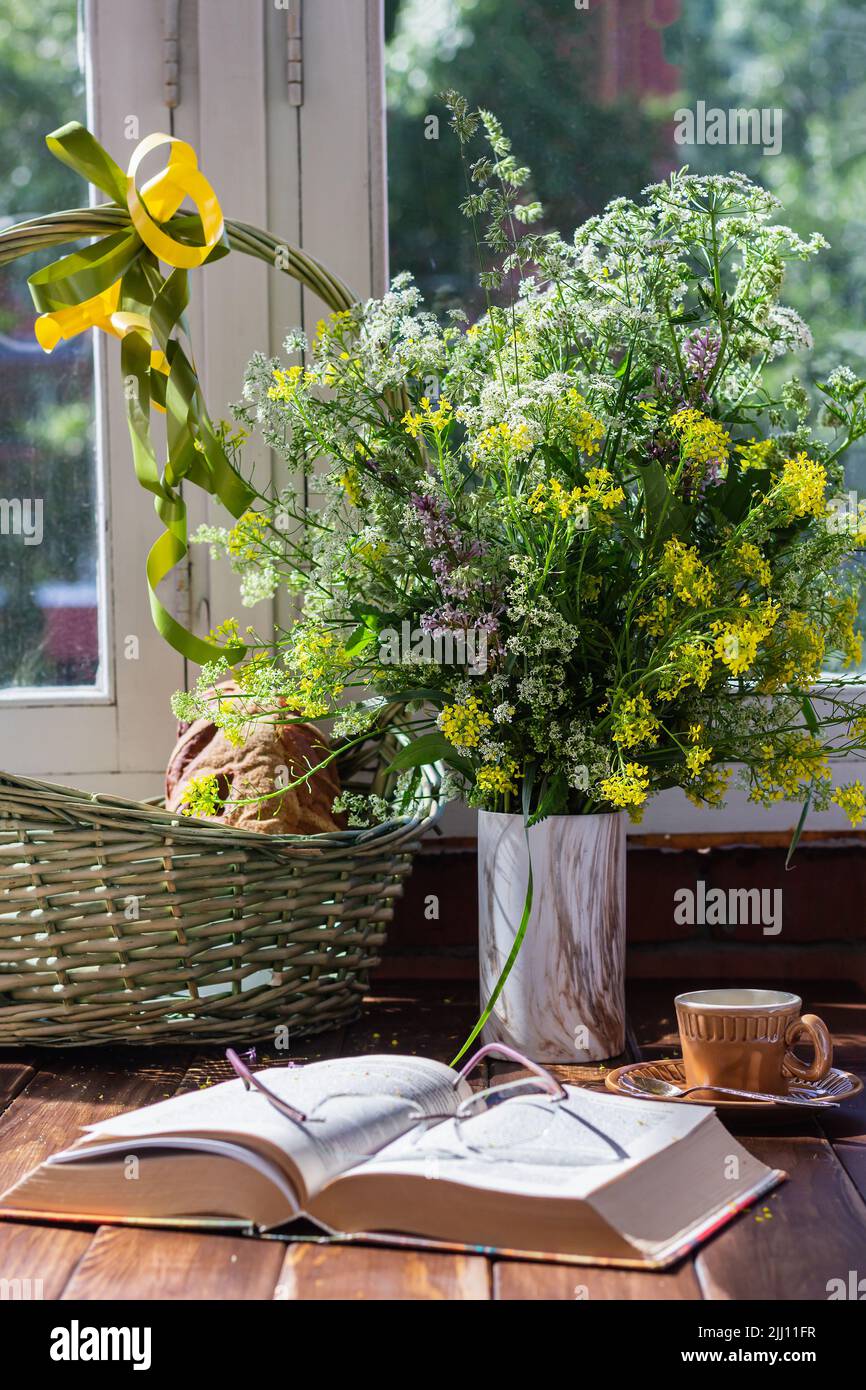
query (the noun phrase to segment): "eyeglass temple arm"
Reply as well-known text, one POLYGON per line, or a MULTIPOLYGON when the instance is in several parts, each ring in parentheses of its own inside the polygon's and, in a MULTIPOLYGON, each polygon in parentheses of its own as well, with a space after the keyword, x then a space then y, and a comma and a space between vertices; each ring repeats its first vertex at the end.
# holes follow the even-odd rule
POLYGON ((243 1082, 247 1090, 254 1088, 258 1090, 274 1103, 279 1110, 300 1122, 306 1121, 307 1116, 276 1095, 255 1076, 237 1054, 234 1049, 228 1048, 225 1055, 236 1074, 243 1082))
POLYGON ((531 1071, 542 1080, 551 1094, 564 1099, 568 1095, 561 1082, 542 1066, 507 1045, 499 1043, 489 1043, 481 1047, 464 1066, 458 1075, 454 1084, 455 1088, 485 1056, 496 1053, 531 1071))

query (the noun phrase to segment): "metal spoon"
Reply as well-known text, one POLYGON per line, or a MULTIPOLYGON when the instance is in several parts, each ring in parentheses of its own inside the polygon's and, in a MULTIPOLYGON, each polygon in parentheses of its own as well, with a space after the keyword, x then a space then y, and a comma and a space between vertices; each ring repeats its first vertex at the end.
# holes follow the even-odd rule
POLYGON ((682 1098, 696 1091, 710 1091, 747 1100, 765 1100, 780 1104, 796 1106, 837 1106, 838 1102, 820 1097, 793 1097, 738 1090, 721 1086, 699 1085, 684 1087, 656 1078, 638 1075, 622 1077, 620 1084, 625 1088, 639 1094, 647 1094, 661 1097, 682 1098))

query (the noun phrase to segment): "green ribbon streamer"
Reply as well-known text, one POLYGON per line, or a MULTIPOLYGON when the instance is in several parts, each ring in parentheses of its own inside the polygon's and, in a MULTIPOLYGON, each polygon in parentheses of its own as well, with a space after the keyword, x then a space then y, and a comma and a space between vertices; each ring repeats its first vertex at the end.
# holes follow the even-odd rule
POLYGON ((529 922, 533 901, 533 872, 531 850, 529 838, 531 797, 535 781, 535 769, 533 764, 526 769, 521 788, 523 820, 528 862, 528 881, 520 923, 510 952, 492 993, 479 1019, 460 1050, 450 1064, 452 1068, 456 1066, 486 1024, 505 985, 521 948, 529 922))
MULTIPOLYGON (((121 361, 134 468, 140 485, 153 494, 156 512, 165 529, 149 551, 145 566, 154 626, 171 646, 198 665, 224 657, 231 665, 243 659, 247 647, 241 643, 221 644, 197 636, 172 617, 157 595, 158 586, 189 553, 187 511, 180 489, 185 479, 217 498, 236 520, 251 506, 256 494, 231 463, 209 417, 193 363, 178 335, 188 336, 184 316, 189 297, 187 271, 175 268, 164 278, 157 259, 130 225, 37 271, 27 280, 36 309, 47 314, 77 306, 120 283, 118 312, 141 315, 150 329, 130 329, 121 339, 121 361), (164 469, 160 470, 150 428, 152 406, 159 405, 166 411, 168 454, 164 469), (169 365, 168 377, 151 366, 151 348, 161 350, 169 365)), ((45 137, 49 149, 63 163, 104 191, 127 216, 127 177, 86 128, 74 121, 45 137)), ((165 225, 176 240, 201 245, 201 219, 193 214, 175 214, 165 225)), ((208 256, 205 265, 229 252, 225 235, 208 256)))
POLYGON ((487 1003, 480 1017, 463 1045, 449 1065, 454 1069, 482 1030, 492 1012, 509 976, 523 943, 531 912, 533 900, 533 879, 531 853, 529 849, 528 829, 525 828, 527 848, 529 858, 528 881, 521 919, 512 947, 502 971, 487 1003))

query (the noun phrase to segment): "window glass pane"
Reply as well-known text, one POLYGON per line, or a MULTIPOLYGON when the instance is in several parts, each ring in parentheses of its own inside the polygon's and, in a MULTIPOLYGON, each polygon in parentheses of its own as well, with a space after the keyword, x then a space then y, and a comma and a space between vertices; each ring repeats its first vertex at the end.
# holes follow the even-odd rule
MULTIPOLYGON (((391 271, 411 270, 432 307, 442 314, 458 302, 482 310, 471 230, 457 208, 466 190, 457 150, 437 94, 451 87, 498 114, 519 158, 534 171, 525 199, 541 199, 546 217, 535 229, 556 228, 565 235, 616 196, 638 197, 642 188, 685 163, 697 174, 740 169, 772 190, 785 203, 782 219, 803 235, 820 229, 832 247, 806 266, 794 265, 786 282, 786 298, 811 325, 817 350, 801 368, 802 379, 821 380, 840 360, 866 375, 866 5, 814 0, 806 12, 787 0, 524 0, 385 0, 391 271), (756 113, 734 123, 728 112, 756 113), (724 112, 723 126, 711 115, 724 112), (690 111, 693 128, 680 113, 690 111)), ((848 486, 866 497, 866 448, 862 443, 848 454, 848 486)))
MULTIPOLYGON (((98 577, 100 559, 96 460, 94 449, 94 383, 92 334, 81 335, 47 358, 33 337, 34 312, 25 277, 67 251, 68 247, 0 269, 0 683, 0 687, 93 686, 99 679, 98 577)), ((5 226, 46 211, 84 205, 88 194, 82 180, 51 156, 44 143, 45 133, 72 119, 86 120, 84 81, 80 64, 77 0, 0 0, 0 225, 5 226)))

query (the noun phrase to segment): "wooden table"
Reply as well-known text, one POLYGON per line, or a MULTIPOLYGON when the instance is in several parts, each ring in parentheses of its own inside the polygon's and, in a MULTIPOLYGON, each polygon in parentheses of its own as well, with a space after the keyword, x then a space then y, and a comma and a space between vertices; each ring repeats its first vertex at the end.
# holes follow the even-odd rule
MULTIPOLYGON (((657 1274, 490 1259, 478 1256, 283 1243, 245 1238, 104 1227, 92 1230, 0 1221, 0 1279, 41 1279, 44 1299, 514 1300, 524 1299, 827 1300, 827 1281, 866 1271, 866 1091, 845 1107, 816 1119, 795 1115, 784 1128, 736 1129, 740 1140, 767 1164, 787 1170, 792 1179, 767 1199, 768 1216, 759 1208, 745 1213, 671 1272, 657 1274)), ((79 1134, 79 1126, 228 1076, 219 1049, 119 1049, 0 1051, 0 1190, 79 1134)), ((297 1045, 294 1061, 378 1051, 422 1054, 449 1060, 475 1020, 476 998, 470 985, 413 984, 368 999, 361 1022, 297 1045)), ((629 989, 629 1059, 676 1055, 673 1001, 679 981, 652 981, 629 989)), ((826 1019, 836 1042, 838 1064, 866 1076, 866 994, 837 982, 808 989, 806 1006, 826 1019)), ((556 1068, 564 1079, 598 1086, 603 1068, 556 1068)))

